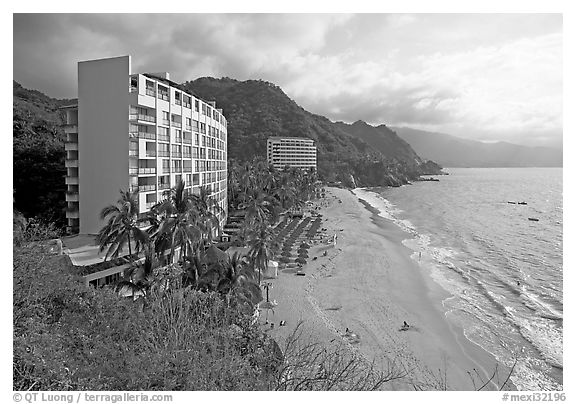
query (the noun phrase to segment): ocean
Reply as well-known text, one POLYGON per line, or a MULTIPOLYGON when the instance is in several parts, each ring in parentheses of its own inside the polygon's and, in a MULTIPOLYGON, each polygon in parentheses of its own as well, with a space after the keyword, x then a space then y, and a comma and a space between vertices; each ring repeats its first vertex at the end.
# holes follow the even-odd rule
POLYGON ((452 295, 442 302, 447 318, 461 326, 467 339, 491 353, 501 363, 515 367, 511 380, 519 390, 563 390, 563 235, 562 168, 469 168, 464 169, 446 169, 448 176, 439 176, 439 182, 419 182, 398 188, 367 188, 354 190, 357 196, 378 210, 381 217, 390 220, 410 234, 402 243, 415 252, 411 255, 433 279, 452 295), (508 202, 527 202, 522 205, 508 202))

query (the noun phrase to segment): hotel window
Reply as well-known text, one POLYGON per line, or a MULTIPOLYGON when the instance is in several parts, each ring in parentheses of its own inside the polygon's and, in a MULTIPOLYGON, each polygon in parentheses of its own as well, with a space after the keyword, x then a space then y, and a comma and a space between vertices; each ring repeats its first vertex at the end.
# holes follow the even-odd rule
POLYGON ((206 114, 209 118, 210 116, 211 118, 212 110, 211 108, 207 106, 207 110, 206 114))
POLYGON ((138 154, 138 142, 130 141, 129 146, 129 155, 132 156, 137 156, 138 154))
POLYGON ((182 161, 180 160, 172 160, 172 167, 174 172, 181 172, 182 170, 182 161))
POLYGON ((191 118, 186 118, 186 125, 185 129, 189 131, 190 129, 191 131, 191 118))
POLYGON ((192 147, 190 146, 183 146, 183 157, 186 158, 190 158, 192 154, 192 147))
POLYGON ((206 132, 206 124, 204 123, 200 123, 200 133, 205 134, 206 132))
POLYGON ((199 130, 199 121, 195 120, 193 120, 192 125, 192 130, 198 132, 199 130))
POLYGON ((194 147, 193 150, 193 156, 191 156, 195 159, 198 159, 199 157, 199 149, 198 147, 194 147))
POLYGON ((195 99, 197 100, 194 100, 195 107, 195 111, 198 112, 199 112, 199 100, 195 99))
POLYGON ((180 105, 182 104, 181 101, 181 93, 177 92, 175 92, 175 103, 176 105, 180 105))
POLYGON ((169 175, 164 175, 166 176, 159 176, 158 179, 158 188, 159 190, 168 189, 170 184, 169 179, 170 178, 169 175))
POLYGON ((169 149, 169 145, 164 143, 158 143, 158 156, 161 157, 168 157, 170 156, 169 149))
POLYGON ((164 87, 165 86, 158 85, 158 98, 162 99, 163 100, 169 101, 170 97, 169 96, 169 92, 168 88, 164 87))
POLYGON ((205 146, 206 146, 206 136, 202 136, 202 144, 200 145, 205 146))
POLYGON ((199 145, 199 134, 197 133, 195 133, 195 143, 193 144, 198 145, 199 145))
POLYGON ((183 137, 183 139, 184 143, 191 144, 192 144, 192 134, 189 132, 184 132, 183 137))
POLYGON ((181 146, 179 145, 171 145, 171 149, 172 153, 171 153, 173 158, 181 158, 181 146))
POLYGON ((150 96, 155 97, 156 95, 155 86, 153 81, 147 80, 146 81, 146 94, 150 96))
POLYGON ((188 187, 192 185, 192 174, 186 174, 186 183, 187 187, 188 187))
POLYGON ((138 90, 138 77, 136 76, 131 76, 130 79, 130 92, 137 92, 138 90))
POLYGON ((184 107, 189 108, 191 108, 191 97, 186 95, 183 95, 184 107))
POLYGON ((161 141, 169 142, 169 129, 164 127, 158 127, 158 140, 161 141))
POLYGON ((172 114, 171 117, 171 124, 176 127, 181 128, 182 124, 182 120, 181 122, 182 117, 180 115, 172 114))
POLYGON ((170 120, 169 112, 165 111, 162 111, 162 122, 164 125, 168 125, 170 124, 170 120))
POLYGON ((175 143, 182 143, 182 131, 177 129, 176 131, 175 129, 175 143))
POLYGON ((170 160, 166 159, 162 159, 162 165, 163 173, 170 173, 170 160))
POLYGON ((206 104, 202 103, 202 114, 205 115, 206 115, 206 112, 207 108, 206 104))
POLYGON ((182 175, 180 174, 176 175, 175 176, 175 184, 176 184, 180 183, 182 179, 182 175))

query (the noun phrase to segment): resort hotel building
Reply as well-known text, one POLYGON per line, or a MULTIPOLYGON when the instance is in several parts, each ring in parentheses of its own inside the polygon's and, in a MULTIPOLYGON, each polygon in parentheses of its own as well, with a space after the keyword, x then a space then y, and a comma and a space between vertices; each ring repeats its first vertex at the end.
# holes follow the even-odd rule
POLYGON ((297 137, 272 137, 267 139, 267 159, 269 164, 273 165, 276 169, 281 169, 287 166, 308 170, 312 169, 316 170, 317 164, 317 152, 316 147, 312 139, 297 137))
POLYGON ((104 206, 116 203, 120 196, 120 190, 138 191, 138 204, 141 217, 163 198, 163 193, 181 180, 185 182, 187 192, 198 194, 201 186, 207 186, 222 209, 218 217, 222 228, 226 221, 227 209, 227 121, 214 102, 205 101, 185 91, 176 83, 169 81, 169 73, 132 73, 130 56, 78 62, 78 105, 64 107, 66 118, 66 192, 68 229, 71 233, 97 234, 104 224, 99 217, 104 206))

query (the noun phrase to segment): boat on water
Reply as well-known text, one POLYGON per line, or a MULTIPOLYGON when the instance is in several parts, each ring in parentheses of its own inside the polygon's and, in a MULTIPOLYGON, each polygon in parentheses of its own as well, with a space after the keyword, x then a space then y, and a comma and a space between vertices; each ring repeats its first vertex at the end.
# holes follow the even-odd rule
POLYGON ((527 202, 518 202, 518 205, 527 205, 527 202))
POLYGON ((529 217, 528 220, 531 221, 536 221, 536 222, 540 220, 537 218, 533 218, 529 217))

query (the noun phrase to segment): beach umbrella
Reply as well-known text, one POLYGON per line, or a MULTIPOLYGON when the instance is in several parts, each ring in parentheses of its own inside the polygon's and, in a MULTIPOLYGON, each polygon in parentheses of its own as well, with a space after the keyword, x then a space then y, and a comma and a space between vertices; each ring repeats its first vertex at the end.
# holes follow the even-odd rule
POLYGON ((297 257, 299 258, 296 258, 295 262, 303 264, 306 264, 307 261, 305 261, 307 260, 301 257, 297 257))
POLYGON ((286 257, 292 257, 292 256, 291 252, 287 251, 283 251, 281 254, 281 256, 286 257))
POLYGON ((306 248, 300 248, 296 251, 299 253, 307 253, 308 251, 308 249, 306 248))
POLYGON ((310 248, 310 245, 304 242, 302 243, 301 243, 299 247, 302 248, 310 248))
POLYGON ((283 256, 279 258, 278 261, 282 263, 288 263, 292 260, 291 259, 285 256, 283 256))
POLYGON ((268 311, 271 309, 274 315, 274 309, 277 305, 276 301, 271 302, 269 301, 265 301, 260 304, 260 309, 265 309, 266 311, 266 322, 268 318, 268 311))
POLYGON ((308 254, 304 252, 305 253, 302 253, 298 254, 298 258, 309 258, 309 255, 308 254))

